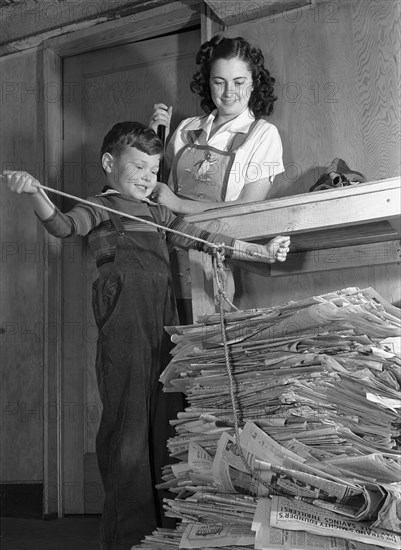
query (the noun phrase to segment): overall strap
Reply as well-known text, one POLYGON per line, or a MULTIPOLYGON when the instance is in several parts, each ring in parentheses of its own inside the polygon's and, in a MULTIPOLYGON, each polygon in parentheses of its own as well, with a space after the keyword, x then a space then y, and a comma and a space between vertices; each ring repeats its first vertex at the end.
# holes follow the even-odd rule
MULTIPOLYGON (((109 212, 109 217, 111 222, 115 229, 120 235, 124 235, 125 234, 125 230, 120 216, 112 212, 109 212)), ((95 196, 98 198, 103 205, 107 207, 111 207, 112 205, 109 200, 105 197, 100 195, 95 196)), ((108 188, 110 187, 106 186, 105 185, 102 192, 108 188)))
POLYGON ((110 219, 114 227, 120 236, 121 236, 125 235, 125 231, 124 226, 122 222, 121 217, 114 213, 110 212, 109 213, 110 219))
MULTIPOLYGON (((162 216, 161 212, 162 208, 160 204, 156 204, 154 205, 149 205, 149 211, 152 217, 154 222, 160 225, 161 225, 162 216), (157 211, 159 214, 159 218, 156 214, 157 211)), ((157 228, 157 230, 165 239, 166 237, 166 230, 161 228, 157 228)))

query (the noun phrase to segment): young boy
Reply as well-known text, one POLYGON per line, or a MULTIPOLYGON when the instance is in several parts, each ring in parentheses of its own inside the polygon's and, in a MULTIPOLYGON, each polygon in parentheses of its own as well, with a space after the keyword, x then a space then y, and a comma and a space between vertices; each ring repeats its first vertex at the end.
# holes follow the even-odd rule
MULTIPOLYGON (((99 275, 93 286, 93 309, 99 333, 97 349, 96 370, 103 411, 96 443, 97 458, 105 492, 105 504, 100 528, 101 548, 109 550, 128 550, 153 531, 161 521, 154 486, 160 479, 160 468, 168 462, 166 443, 170 421, 182 407, 176 394, 163 394, 158 378, 169 360, 170 342, 163 326, 178 324, 170 273, 166 240, 187 249, 192 248, 212 253, 211 248, 188 237, 179 235, 85 204, 79 204, 64 215, 55 207, 33 177, 24 172, 6 171, 8 187, 14 192, 30 194, 36 213, 45 227, 53 236, 87 235, 90 247, 95 256, 99 275)), ((165 208, 148 200, 157 183, 157 174, 163 150, 162 142, 151 129, 137 122, 123 122, 115 125, 105 136, 101 150, 101 162, 108 183, 101 194, 91 197, 90 201, 214 243, 223 243, 234 247, 235 251, 226 250, 226 256, 239 259, 269 262, 284 261, 289 248, 289 237, 276 237, 267 246, 253 245, 219 234, 212 234, 184 221, 165 208), (261 255, 254 257, 247 254, 251 248, 261 255)))

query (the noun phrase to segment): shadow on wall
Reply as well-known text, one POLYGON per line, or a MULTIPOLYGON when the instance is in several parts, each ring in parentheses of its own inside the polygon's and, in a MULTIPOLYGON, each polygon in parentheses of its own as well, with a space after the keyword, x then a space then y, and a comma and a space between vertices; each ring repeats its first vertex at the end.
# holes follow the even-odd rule
POLYGON ((297 179, 291 178, 287 173, 287 171, 277 175, 274 180, 274 182, 268 195, 267 200, 300 194, 309 193, 310 188, 315 184, 319 177, 327 171, 327 166, 318 166, 314 165, 301 174, 297 179))

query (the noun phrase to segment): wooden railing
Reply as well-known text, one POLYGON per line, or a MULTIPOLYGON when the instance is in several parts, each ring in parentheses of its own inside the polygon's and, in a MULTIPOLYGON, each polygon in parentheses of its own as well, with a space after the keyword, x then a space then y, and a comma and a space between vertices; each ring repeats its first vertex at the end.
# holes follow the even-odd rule
MULTIPOLYGON (((278 234, 290 235, 292 243, 291 250, 286 263, 260 266, 266 276, 282 276, 298 273, 401 262, 400 236, 401 232, 401 194, 400 177, 386 179, 342 188, 285 197, 261 202, 218 208, 187 217, 188 221, 212 231, 219 232, 248 241, 265 241, 278 234)), ((199 314, 215 312, 213 271, 210 257, 201 253, 190 251, 193 316, 195 320, 199 314)))

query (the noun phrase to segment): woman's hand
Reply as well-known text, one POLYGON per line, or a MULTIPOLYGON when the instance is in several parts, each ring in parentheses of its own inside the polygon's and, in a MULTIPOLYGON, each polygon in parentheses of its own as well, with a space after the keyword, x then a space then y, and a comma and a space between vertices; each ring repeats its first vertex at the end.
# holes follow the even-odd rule
POLYGON ((156 133, 159 125, 166 127, 166 137, 169 135, 172 112, 172 106, 169 107, 162 103, 154 105, 153 111, 149 121, 149 125, 156 133))
POLYGON ((13 192, 18 193, 23 193, 36 194, 39 192, 39 188, 40 182, 28 173, 23 171, 11 171, 7 170, 2 172, 6 179, 8 188, 13 192))
POLYGON ((175 195, 175 194, 166 184, 159 182, 153 191, 149 198, 153 201, 166 207, 173 212, 179 214, 180 212, 180 207, 181 199, 175 195))

